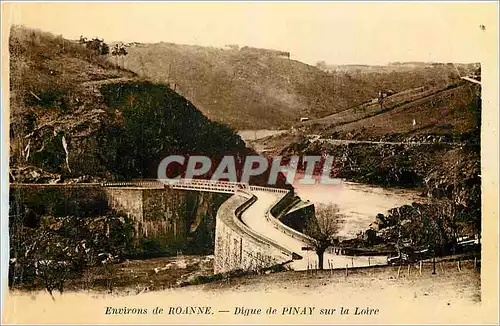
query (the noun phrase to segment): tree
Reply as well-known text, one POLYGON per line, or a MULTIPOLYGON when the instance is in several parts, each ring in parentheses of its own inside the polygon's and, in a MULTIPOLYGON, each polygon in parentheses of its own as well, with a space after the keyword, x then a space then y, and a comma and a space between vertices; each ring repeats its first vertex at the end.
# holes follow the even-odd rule
POLYGON ((329 246, 340 243, 337 237, 343 215, 339 213, 339 209, 337 205, 333 204, 329 204, 327 205, 318 205, 316 209, 315 217, 310 219, 306 225, 305 234, 309 236, 309 243, 315 250, 318 256, 318 265, 319 269, 323 269, 323 259, 324 253, 329 246))
POLYGON ((328 66, 326 62, 324 61, 318 61, 316 64, 316 68, 320 69, 321 70, 326 71, 328 68, 328 66))
POLYGON ((465 207, 461 207, 449 200, 442 200, 429 204, 424 204, 414 203, 411 205, 406 205, 390 211, 390 219, 396 220, 396 227, 392 230, 394 239, 397 239, 396 246, 400 257, 402 250, 410 254, 423 250, 427 250, 435 256, 440 256, 448 254, 453 251, 458 236, 465 233, 469 233, 471 228, 470 215, 465 207))
MULTIPOLYGON (((9 219, 10 229, 10 243, 9 286, 21 286, 30 288, 42 286, 51 294, 55 290, 62 292, 67 281, 81 279, 84 273, 91 273, 105 262, 110 263, 115 259, 133 253, 133 222, 124 216, 111 211, 102 216, 91 216, 83 218, 82 216, 38 216, 38 223, 29 223, 33 212, 37 214, 46 208, 37 207, 38 213, 25 206, 25 211, 15 215, 9 219), (105 261, 102 257, 102 253, 108 254, 105 261)), ((109 276, 111 277, 112 270, 105 270, 110 272, 109 276)))
POLYGON ((379 91, 378 102, 380 106, 380 110, 383 110, 384 98, 385 94, 383 90, 381 90, 379 91))
POLYGON ((103 42, 101 46, 100 53, 101 55, 105 55, 109 54, 109 46, 105 43, 103 42))
POLYGON ((105 55, 109 54, 109 46, 105 43, 103 39, 95 38, 91 40, 89 40, 85 37, 84 36, 80 36, 79 42, 80 44, 84 44, 87 48, 91 50, 98 55, 105 55))
POLYGON ((118 66, 118 58, 121 57, 122 59, 122 67, 123 65, 123 59, 128 53, 124 45, 120 43, 116 43, 118 44, 115 44, 112 51, 111 50, 111 55, 116 57, 117 64, 118 66))

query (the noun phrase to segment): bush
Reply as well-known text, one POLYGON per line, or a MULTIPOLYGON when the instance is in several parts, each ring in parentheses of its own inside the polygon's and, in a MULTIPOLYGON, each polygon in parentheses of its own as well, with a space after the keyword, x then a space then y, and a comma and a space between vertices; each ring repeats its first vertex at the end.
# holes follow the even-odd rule
POLYGON ((89 49, 98 55, 105 55, 109 54, 109 47, 106 43, 105 44, 103 39, 95 38, 89 40, 81 35, 80 40, 80 44, 83 44, 89 49))
POLYGON ((457 204, 449 200, 441 200, 428 204, 421 204, 415 203, 390 210, 388 220, 397 225, 390 230, 390 237, 397 240, 399 245, 407 247, 414 250, 418 250, 426 248, 437 255, 445 255, 453 251, 459 236, 478 234, 480 231, 477 221, 480 216, 477 211, 471 209, 457 204))
POLYGON ((43 287, 51 293, 54 289, 62 292, 67 281, 81 277, 85 271, 93 266, 119 259, 129 254, 132 250, 133 231, 131 223, 124 217, 111 212, 107 216, 80 218, 70 216, 59 218, 51 216, 43 216, 39 226, 35 228, 23 226, 24 216, 20 215, 11 218, 10 249, 9 286, 33 288, 43 287))

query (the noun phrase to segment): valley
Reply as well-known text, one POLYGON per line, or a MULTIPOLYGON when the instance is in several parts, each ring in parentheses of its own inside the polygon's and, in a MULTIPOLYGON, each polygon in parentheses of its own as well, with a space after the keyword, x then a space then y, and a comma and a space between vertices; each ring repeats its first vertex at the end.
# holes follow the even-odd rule
MULTIPOLYGON (((397 254, 427 249, 437 256, 446 256, 458 249, 458 239, 477 236, 481 234, 481 179, 480 174, 481 86, 461 77, 478 72, 478 64, 421 63, 358 67, 310 65, 294 60, 284 51, 249 48, 219 48, 167 43, 132 43, 124 45, 127 53, 119 57, 95 51, 84 43, 17 26, 12 29, 10 37, 11 65, 10 183, 15 184, 102 184, 155 179, 159 162, 167 155, 206 156, 219 160, 226 155, 242 161, 246 156, 259 155, 268 158, 313 155, 334 157, 335 176, 344 181, 340 186, 327 188, 280 184, 268 193, 253 189, 234 190, 254 200, 237 218, 254 232, 270 236, 279 245, 287 245, 304 257, 288 265, 308 269, 316 258, 314 251, 302 249, 303 243, 285 236, 278 216, 277 229, 270 229, 263 219, 283 193, 288 192, 312 204, 336 204, 344 220, 335 236, 344 250, 397 254)), ((203 258, 214 253, 216 227, 219 209, 229 196, 197 196, 195 190, 181 196, 175 207, 166 205, 158 216, 145 210, 135 219, 150 223, 162 237, 155 238, 142 229, 134 234, 144 234, 147 239, 126 238, 127 243, 114 254, 122 259, 116 275, 126 280, 119 288, 129 286, 139 274, 154 282, 150 287, 140 282, 142 288, 154 289, 210 279, 212 260, 203 258), (189 253, 195 261, 182 268, 173 267, 172 261, 164 262, 182 251, 189 253), (160 271, 172 271, 177 277, 155 280, 160 271)), ((23 254, 33 253, 28 245, 37 242, 37 230, 58 235, 46 240, 48 248, 58 241, 80 248, 64 230, 72 227, 105 235, 103 241, 93 244, 91 255, 101 254, 123 239, 110 239, 104 223, 97 228, 90 220, 109 221, 121 232, 130 227, 123 213, 115 212, 100 197, 97 205, 92 198, 79 207, 17 195, 11 197, 12 257, 15 265, 23 254), (100 210, 89 212, 84 209, 95 204, 100 210), (76 225, 71 218, 85 222, 76 225)), ((254 185, 268 187, 266 172, 250 181, 254 185)), ((41 287, 34 279, 13 278, 14 282, 35 282, 26 287, 41 287)), ((79 274, 70 287, 80 287, 84 279, 79 274)), ((88 287, 107 287, 97 278, 88 287)), ((81 258, 83 264, 94 264, 94 256, 81 258)), ((25 273, 33 274, 31 262, 27 262, 25 273)), ((347 256, 338 258, 342 263, 356 260, 347 256)), ((140 199, 149 204, 145 189, 140 199)))

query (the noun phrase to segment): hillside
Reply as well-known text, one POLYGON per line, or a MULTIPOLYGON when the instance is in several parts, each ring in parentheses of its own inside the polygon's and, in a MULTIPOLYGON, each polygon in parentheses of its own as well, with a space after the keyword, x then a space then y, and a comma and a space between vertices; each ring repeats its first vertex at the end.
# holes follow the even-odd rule
POLYGON ((480 85, 461 80, 443 87, 424 86, 395 93, 384 98, 382 104, 376 99, 321 118, 297 124, 288 132, 255 141, 254 146, 270 155, 281 155, 287 157, 293 155, 329 155, 333 157, 336 176, 351 181, 389 187, 418 188, 423 195, 433 200, 422 207, 416 204, 395 208, 388 218, 387 231, 377 230, 377 240, 387 245, 402 235, 390 233, 396 232, 401 225, 412 225, 407 230, 413 232, 408 236, 414 245, 432 233, 431 240, 440 239, 441 243, 433 243, 435 252, 447 252, 453 245, 457 234, 471 236, 479 234, 481 229, 481 168, 480 145, 481 119, 481 90, 480 85))
POLYGON ((191 103, 165 85, 152 83, 137 77, 135 73, 117 67, 105 57, 76 42, 67 40, 50 34, 21 27, 12 27, 10 37, 10 119, 10 169, 10 180, 18 182, 61 182, 67 179, 78 181, 156 177, 158 162, 170 153, 215 155, 247 153, 246 145, 229 127, 210 121, 191 103))
POLYGON ((288 127, 300 121, 300 117, 319 118, 365 102, 377 96, 379 90, 388 88, 397 91, 428 85, 442 87, 459 79, 454 66, 442 65, 419 67, 409 70, 381 74, 377 72, 362 74, 357 74, 347 71, 330 72, 290 59, 286 52, 250 48, 246 47, 216 48, 167 43, 147 44, 134 43, 127 46, 128 54, 116 62, 142 76, 169 84, 191 101, 212 120, 226 123, 236 129, 271 129, 288 127))
POLYGON ((407 72, 411 72, 419 74, 422 74, 423 71, 438 67, 442 67, 446 66, 453 69, 449 72, 454 74, 458 73, 461 75, 466 75, 471 73, 477 69, 479 65, 478 63, 470 63, 466 64, 462 63, 449 63, 427 62, 392 62, 385 65, 357 65, 353 64, 347 65, 339 65, 329 64, 323 61, 319 61, 316 66, 321 70, 330 72, 339 71, 348 72, 354 74, 368 74, 372 73, 385 74, 391 74, 407 72))
POLYGON ((317 133, 329 138, 352 139, 369 139, 373 140, 386 139, 394 139, 395 135, 412 136, 432 135, 447 136, 454 138, 460 138, 465 135, 475 132, 479 135, 480 121, 479 86, 465 81, 461 81, 442 87, 430 87, 426 86, 407 90, 384 98, 382 105, 374 100, 322 118, 305 122, 301 125, 311 133, 317 133))

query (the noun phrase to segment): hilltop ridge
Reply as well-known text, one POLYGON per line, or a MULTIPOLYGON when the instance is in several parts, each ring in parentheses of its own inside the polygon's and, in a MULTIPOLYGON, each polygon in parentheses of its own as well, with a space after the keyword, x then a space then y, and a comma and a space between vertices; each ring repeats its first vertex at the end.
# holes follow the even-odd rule
POLYGON ((290 58, 291 54, 285 51, 244 47, 233 45, 223 48, 164 43, 132 43, 127 46, 128 55, 123 58, 123 66, 144 77, 167 84, 191 101, 206 115, 212 120, 225 123, 236 129, 272 129, 287 128, 300 121, 301 117, 317 118, 338 112, 354 105, 358 105, 376 97, 380 90, 389 88, 397 92, 426 85, 442 87, 460 79, 453 66, 443 64, 387 73, 369 72, 360 74, 350 71, 329 72, 290 58))

